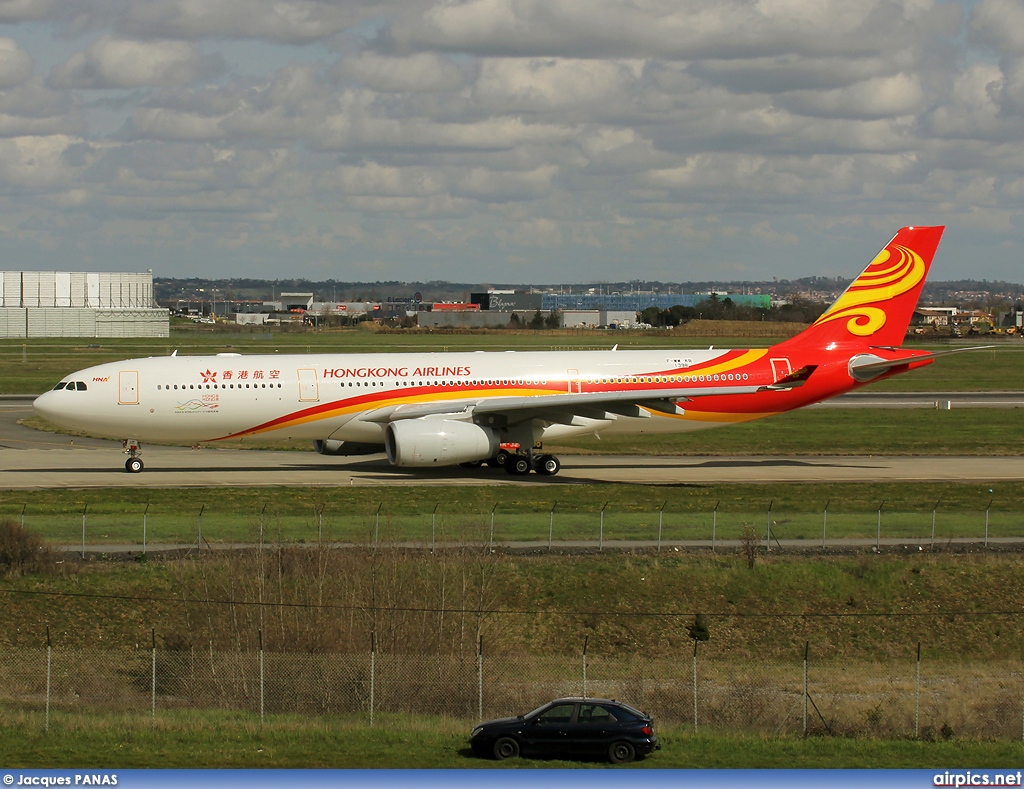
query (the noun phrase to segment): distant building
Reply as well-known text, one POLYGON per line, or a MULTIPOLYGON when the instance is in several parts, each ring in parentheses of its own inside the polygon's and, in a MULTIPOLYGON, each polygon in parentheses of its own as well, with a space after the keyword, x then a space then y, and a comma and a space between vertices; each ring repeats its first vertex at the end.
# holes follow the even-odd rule
POLYGON ((500 312, 521 312, 528 311, 533 312, 543 308, 543 294, 519 293, 507 290, 492 290, 484 293, 470 293, 470 302, 479 305, 479 309, 500 312))
MULTIPOLYGON (((711 298, 710 294, 665 294, 648 292, 628 294, 560 294, 550 293, 542 295, 542 309, 563 311, 570 310, 600 310, 638 313, 653 306, 663 310, 676 306, 696 307, 700 302, 711 298)), ((727 298, 737 305, 766 308, 770 307, 771 299, 770 294, 733 294, 715 294, 721 302, 727 298)))
POLYGON ((152 273, 25 271, 2 271, 0 275, 0 338, 65 337, 169 337, 169 312, 154 303, 152 273))

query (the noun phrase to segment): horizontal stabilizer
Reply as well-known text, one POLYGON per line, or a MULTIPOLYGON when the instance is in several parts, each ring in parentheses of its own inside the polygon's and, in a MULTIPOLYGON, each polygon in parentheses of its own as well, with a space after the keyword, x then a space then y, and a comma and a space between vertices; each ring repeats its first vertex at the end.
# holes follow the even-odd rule
MULTIPOLYGON (((853 357, 849 363, 849 370, 851 377, 860 382, 867 382, 894 369, 918 362, 929 361, 938 357, 962 352, 988 349, 994 346, 974 346, 919 354, 893 359, 885 359, 873 354, 863 354, 853 357)), ((897 351, 906 351, 899 348, 879 347, 878 350, 897 351)))

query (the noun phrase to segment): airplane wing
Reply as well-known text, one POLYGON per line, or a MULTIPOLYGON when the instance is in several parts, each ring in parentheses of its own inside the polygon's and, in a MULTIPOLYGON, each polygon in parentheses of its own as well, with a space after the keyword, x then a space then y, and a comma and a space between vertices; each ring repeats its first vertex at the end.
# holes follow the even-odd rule
POLYGON ((373 411, 361 417, 365 421, 381 423, 439 415, 450 415, 480 422, 514 424, 535 419, 555 424, 572 424, 575 417, 603 420, 623 416, 649 418, 652 411, 675 415, 684 413, 677 403, 709 396, 734 395, 750 395, 761 391, 784 390, 801 386, 813 372, 814 366, 803 368, 769 386, 720 386, 663 388, 646 394, 634 391, 554 394, 530 396, 504 396, 481 398, 467 398, 445 402, 388 406, 373 411))

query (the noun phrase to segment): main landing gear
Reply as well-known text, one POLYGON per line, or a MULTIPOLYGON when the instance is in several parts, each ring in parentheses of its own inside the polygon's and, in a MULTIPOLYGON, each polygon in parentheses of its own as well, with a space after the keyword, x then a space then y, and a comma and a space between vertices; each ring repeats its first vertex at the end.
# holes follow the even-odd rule
POLYGON ((500 450, 498 454, 488 462, 490 466, 503 466, 508 474, 515 476, 523 476, 528 474, 532 471, 544 476, 555 476, 561 468, 560 460, 554 455, 548 454, 535 454, 531 451, 525 454, 504 450, 500 450))
POLYGON ((144 463, 139 455, 141 454, 141 445, 137 440, 131 439, 127 439, 123 441, 124 451, 130 455, 125 462, 125 471, 131 473, 138 473, 142 471, 144 467, 144 463))

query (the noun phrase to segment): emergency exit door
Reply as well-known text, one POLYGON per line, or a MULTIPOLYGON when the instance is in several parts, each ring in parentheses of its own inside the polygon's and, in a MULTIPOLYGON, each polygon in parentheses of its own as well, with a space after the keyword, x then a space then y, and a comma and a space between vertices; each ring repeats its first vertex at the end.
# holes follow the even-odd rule
POLYGON ((138 390, 139 384, 137 371, 121 371, 119 374, 119 404, 128 405, 137 405, 139 402, 139 395, 138 390))
POLYGON ((317 371, 314 369, 308 368, 298 369, 300 394, 299 401, 308 402, 319 401, 317 371))

